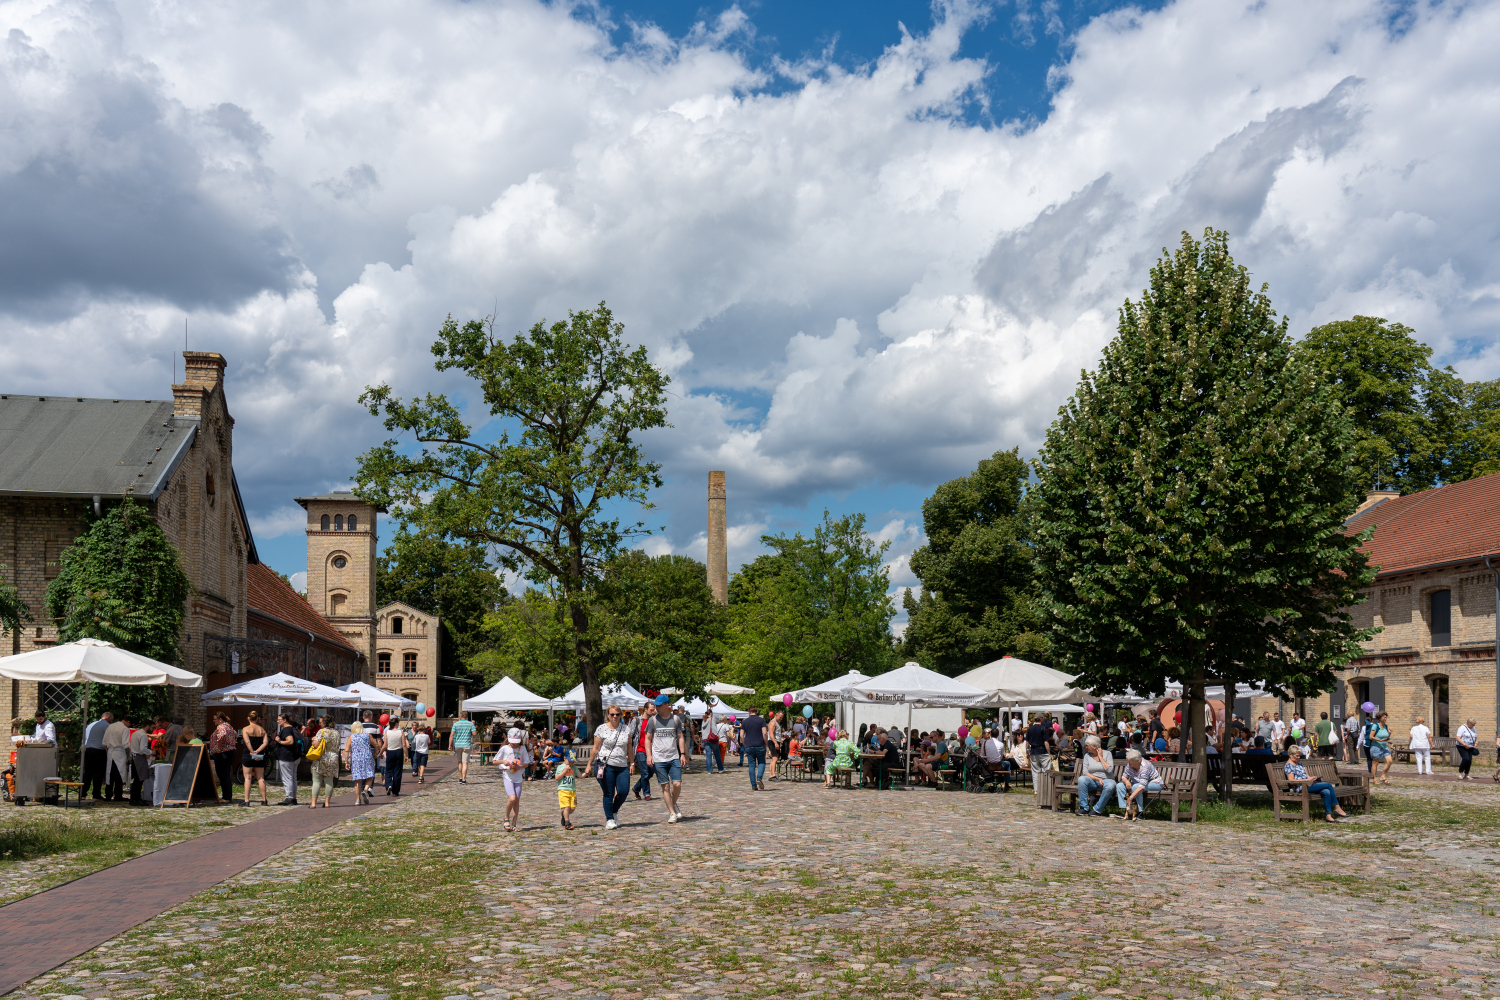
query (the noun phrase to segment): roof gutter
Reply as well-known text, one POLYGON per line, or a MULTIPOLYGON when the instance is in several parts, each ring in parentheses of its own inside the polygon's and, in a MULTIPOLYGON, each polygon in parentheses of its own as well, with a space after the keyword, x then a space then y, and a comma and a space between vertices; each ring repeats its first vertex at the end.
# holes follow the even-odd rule
POLYGON ((1381 569, 1377 571, 1377 579, 1397 575, 1420 572, 1477 562, 1484 562, 1488 567, 1490 558, 1500 558, 1500 551, 1494 551, 1489 553, 1471 555, 1417 566, 1388 570, 1381 569))
MULTIPOLYGON (((320 637, 315 633, 300 625, 288 621, 255 607, 251 606, 249 610, 271 621, 291 629, 304 632, 309 638, 309 645, 314 644, 317 639, 321 638, 332 646, 333 642, 325 637, 320 637)), ((338 643, 341 647, 358 656, 360 652, 347 644, 338 643)))

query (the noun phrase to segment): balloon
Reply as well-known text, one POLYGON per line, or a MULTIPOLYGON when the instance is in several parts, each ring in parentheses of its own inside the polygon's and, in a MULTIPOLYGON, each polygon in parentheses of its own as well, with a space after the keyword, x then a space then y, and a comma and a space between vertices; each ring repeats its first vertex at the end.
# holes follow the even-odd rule
POLYGON ((386 726, 389 724, 390 718, 389 714, 382 713, 379 719, 381 726, 386 726))
POLYGON ((803 716, 810 719, 813 715, 813 709, 811 705, 809 705, 804 707, 803 712, 803 716))
POLYGON ((958 738, 961 740, 966 738, 969 731, 967 725, 963 725, 958 728, 957 733, 958 738))
POLYGON ((426 716, 430 718, 435 717, 436 713, 436 707, 428 707, 425 712, 426 716))
POLYGON ((782 699, 784 706, 789 707, 793 704, 793 697, 789 692, 783 695, 782 699))
POLYGON ((971 747, 975 745, 976 741, 973 736, 967 736, 965 739, 965 746, 971 747))
POLYGON ((1366 713, 1370 713, 1374 712, 1377 706, 1374 703, 1366 701, 1361 706, 1361 710, 1366 713))
POLYGON ((422 702, 417 702, 415 709, 418 715, 424 715, 426 711, 426 704, 422 702))
POLYGON ((1086 711, 1093 712, 1095 708, 1094 704, 1090 703, 1085 705, 1086 711))

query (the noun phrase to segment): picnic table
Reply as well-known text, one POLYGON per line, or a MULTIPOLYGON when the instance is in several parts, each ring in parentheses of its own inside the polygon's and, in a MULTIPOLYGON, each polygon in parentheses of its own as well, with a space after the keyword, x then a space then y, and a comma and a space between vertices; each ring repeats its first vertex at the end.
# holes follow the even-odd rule
MULTIPOLYGON (((861 752, 862 770, 861 783, 862 787, 869 787, 878 786, 878 763, 886 758, 885 753, 877 753, 861 752)), ((904 752, 900 754, 902 763, 900 772, 893 768, 889 773, 896 776, 900 779, 904 780, 906 762, 906 755, 904 752)))

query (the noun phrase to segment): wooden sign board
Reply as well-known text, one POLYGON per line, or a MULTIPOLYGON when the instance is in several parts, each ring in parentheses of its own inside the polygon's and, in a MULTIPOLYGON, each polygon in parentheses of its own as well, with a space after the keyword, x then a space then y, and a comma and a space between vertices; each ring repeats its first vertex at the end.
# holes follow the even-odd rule
POLYGON ((206 763, 207 746, 181 746, 177 748, 166 791, 161 805, 183 805, 190 808, 195 798, 217 798, 217 793, 212 792, 212 777, 211 770, 206 763), (204 780, 211 792, 205 795, 200 786, 204 780))

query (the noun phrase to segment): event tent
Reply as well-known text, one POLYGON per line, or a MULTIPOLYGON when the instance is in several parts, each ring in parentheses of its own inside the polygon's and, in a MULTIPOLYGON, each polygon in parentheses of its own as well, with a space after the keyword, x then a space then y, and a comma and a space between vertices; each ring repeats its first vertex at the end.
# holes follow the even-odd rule
POLYGON ((705 693, 709 695, 727 696, 755 694, 755 688, 744 687, 732 684, 714 681, 705 687, 705 693))
MULTIPOLYGON (((820 684, 790 692, 795 703, 826 703, 847 700, 843 696, 844 689, 872 679, 858 670, 851 670, 845 674, 820 684)), ((783 695, 776 695, 771 700, 777 702, 783 701, 783 695)))
POLYGON ((200 700, 203 705, 265 705, 321 707, 358 707, 360 702, 357 694, 279 672, 268 676, 252 679, 205 693, 200 700))
POLYGON ((357 694, 363 707, 395 708, 401 710, 414 709, 417 703, 413 700, 385 691, 363 682, 357 682, 341 686, 337 690, 357 694))
POLYGON ((1007 655, 997 660, 972 669, 958 676, 955 680, 989 693, 985 705, 1007 707, 1064 703, 1087 700, 1087 692, 1073 685, 1073 676, 1046 666, 1007 655))
MULTIPOLYGON (((629 711, 637 711, 648 702, 647 698, 626 681, 606 686, 601 689, 601 696, 604 707, 616 706, 629 711)), ((551 701, 552 708, 559 711, 582 711, 585 707, 584 686, 580 683, 565 694, 551 701)))
MULTIPOLYGON (((913 661, 909 661, 901 667, 844 689, 844 699, 855 703, 904 704, 908 710, 907 729, 911 724, 911 711, 914 706, 979 707, 987 702, 988 694, 984 691, 928 669, 913 661)), ((910 758, 907 754, 907 771, 909 780, 910 758)))
POLYGON ((554 707, 552 701, 532 693, 507 675, 488 690, 472 698, 464 700, 460 706, 461 710, 473 712, 502 711, 546 711, 554 707))
POLYGON ((132 686, 171 685, 188 688, 202 687, 203 678, 199 675, 124 649, 104 640, 85 638, 78 640, 0 658, 0 676, 15 680, 58 683, 76 683, 85 681, 132 686))
POLYGON ((730 716, 741 719, 749 716, 750 712, 735 709, 714 696, 710 696, 706 703, 703 699, 695 698, 690 701, 680 698, 672 707, 685 709, 690 718, 696 720, 701 719, 702 715, 711 710, 715 716, 730 716))

